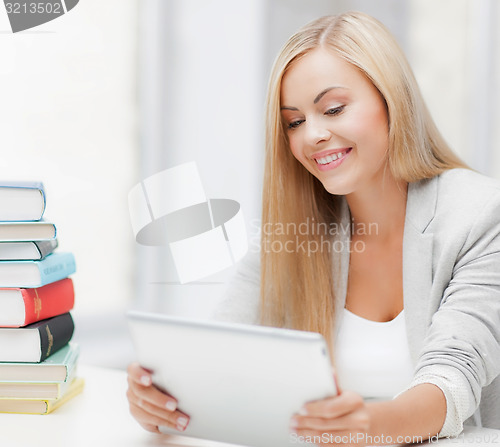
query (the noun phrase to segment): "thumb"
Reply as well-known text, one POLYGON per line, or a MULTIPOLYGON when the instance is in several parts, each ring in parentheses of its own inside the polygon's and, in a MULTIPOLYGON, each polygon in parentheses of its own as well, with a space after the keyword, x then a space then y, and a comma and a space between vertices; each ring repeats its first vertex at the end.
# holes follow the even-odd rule
POLYGON ((339 385, 339 384, 336 372, 334 368, 332 366, 332 374, 334 382, 334 383, 336 390, 336 394, 338 395, 342 394, 342 391, 339 385))

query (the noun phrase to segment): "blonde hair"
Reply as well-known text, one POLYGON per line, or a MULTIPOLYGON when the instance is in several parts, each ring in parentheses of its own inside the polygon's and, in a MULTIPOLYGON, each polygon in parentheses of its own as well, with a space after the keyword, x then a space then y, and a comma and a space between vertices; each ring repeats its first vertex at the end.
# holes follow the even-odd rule
MULTIPOLYGON (((411 69, 399 46, 388 30, 374 18, 359 12, 349 12, 338 16, 322 17, 303 27, 289 39, 275 61, 268 87, 266 121, 266 155, 264 181, 262 226, 268 229, 291 223, 314 222, 326 228, 333 223, 338 223, 340 216, 340 197, 329 194, 318 180, 305 169, 293 156, 289 148, 280 110, 280 94, 282 78, 293 62, 317 47, 327 48, 358 68, 378 89, 387 106, 389 125, 388 165, 394 178, 409 182, 433 177, 448 169, 467 166, 450 149, 438 131, 425 105, 411 69)), ((333 338, 335 291, 339 270, 339 257, 327 250, 305 253, 300 244, 315 242, 321 247, 325 237, 332 239, 328 232, 309 234, 262 231, 261 254, 261 324, 320 332, 332 348, 333 338)))

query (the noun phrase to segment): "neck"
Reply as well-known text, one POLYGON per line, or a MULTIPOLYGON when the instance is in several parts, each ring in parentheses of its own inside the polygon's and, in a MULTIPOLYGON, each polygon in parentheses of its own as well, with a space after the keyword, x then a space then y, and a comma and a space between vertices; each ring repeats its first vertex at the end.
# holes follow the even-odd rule
POLYGON ((390 173, 387 172, 381 175, 380 181, 375 181, 351 194, 346 195, 346 199, 349 206, 353 223, 353 236, 368 239, 383 241, 395 235, 402 236, 406 211, 407 187, 407 182, 401 181, 396 181, 390 173))

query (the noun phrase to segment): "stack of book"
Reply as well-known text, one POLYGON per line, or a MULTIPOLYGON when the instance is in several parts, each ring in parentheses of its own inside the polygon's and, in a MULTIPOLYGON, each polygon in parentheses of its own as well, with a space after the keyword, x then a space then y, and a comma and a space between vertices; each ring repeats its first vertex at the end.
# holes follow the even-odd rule
POLYGON ((70 312, 74 305, 74 287, 70 275, 76 271, 73 253, 57 252, 56 225, 42 220, 46 202, 43 184, 24 182, 0 182, 0 412, 39 414, 47 414, 81 391, 83 387, 83 379, 76 377, 76 368, 79 352, 78 345, 70 342, 74 329, 74 324, 70 312))

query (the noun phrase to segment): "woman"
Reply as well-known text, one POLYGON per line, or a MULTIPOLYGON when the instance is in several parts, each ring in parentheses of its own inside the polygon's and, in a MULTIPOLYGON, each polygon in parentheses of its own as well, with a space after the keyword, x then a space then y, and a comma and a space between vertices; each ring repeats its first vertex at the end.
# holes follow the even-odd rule
MULTIPOLYGON (((500 184, 470 170, 451 152, 436 128, 424 104, 413 74, 394 39, 380 23, 365 14, 353 12, 315 20, 291 37, 276 60, 269 85, 267 107, 267 153, 264 184, 261 267, 250 259, 243 263, 226 303, 223 317, 235 320, 321 332, 330 344, 341 392, 338 396, 307 404, 291 421, 291 431, 301 436, 354 435, 358 445, 407 436, 451 436, 459 434, 465 422, 500 429, 500 184), (298 231, 300 223, 307 226, 308 231, 298 231)), ((175 400, 152 387, 150 375, 135 364, 129 368, 129 399, 132 413, 144 427, 155 432, 160 424, 185 429, 189 417, 175 409, 175 400)))

